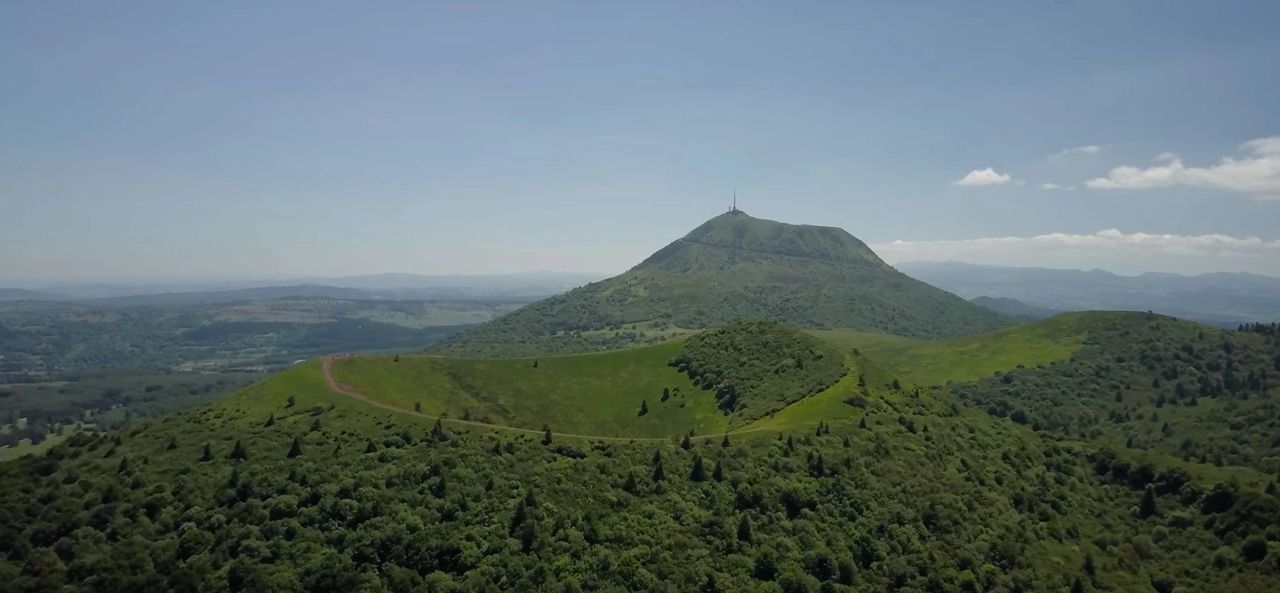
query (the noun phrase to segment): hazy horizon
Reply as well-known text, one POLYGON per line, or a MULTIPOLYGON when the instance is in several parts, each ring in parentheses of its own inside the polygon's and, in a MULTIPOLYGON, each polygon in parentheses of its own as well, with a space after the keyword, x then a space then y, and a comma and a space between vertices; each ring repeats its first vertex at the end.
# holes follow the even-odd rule
POLYGON ((1280 276, 1280 79, 1268 74, 1280 60, 1280 6, 1274 2, 1072 5, 993 4, 756 6, 664 3, 559 6, 390 3, 370 12, 335 3, 222 6, 142 2, 110 5, 10 4, 0 8, 0 74, 6 81, 0 126, 0 279, 34 280, 351 275, 390 270, 437 274, 557 270, 594 273, 624 270, 727 207, 736 186, 740 207, 759 218, 843 227, 891 261, 953 259, 978 263, 1107 269, 1118 273, 1242 271, 1280 276))

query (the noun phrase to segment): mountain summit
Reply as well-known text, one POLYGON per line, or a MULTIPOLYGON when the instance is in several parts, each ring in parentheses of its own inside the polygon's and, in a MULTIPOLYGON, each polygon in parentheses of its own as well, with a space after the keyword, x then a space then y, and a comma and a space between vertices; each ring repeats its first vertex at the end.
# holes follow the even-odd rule
POLYGON ((528 306, 447 340, 433 350, 454 355, 520 356, 600 350, 662 340, 682 331, 711 327, 746 318, 765 318, 807 328, 849 328, 917 337, 950 337, 987 331, 1005 324, 1005 318, 901 273, 885 263, 864 243, 840 228, 790 224, 754 218, 739 210, 714 217, 619 276, 587 285, 528 306))

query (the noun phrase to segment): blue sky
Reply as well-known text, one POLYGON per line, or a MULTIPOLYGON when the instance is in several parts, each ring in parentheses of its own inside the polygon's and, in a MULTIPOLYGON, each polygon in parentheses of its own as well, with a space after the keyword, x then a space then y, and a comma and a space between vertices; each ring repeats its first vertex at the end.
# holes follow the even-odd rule
POLYGON ((1280 275, 1280 139, 1280 54, 1280 2, 1098 2, 1071 3, 573 3, 455 3, 3 3, 0 19, 0 283, 33 280, 239 277, 386 272, 620 271, 724 209, 736 184, 741 207, 757 217, 844 227, 894 260, 929 259, 1105 268, 1121 272, 1243 270, 1280 275))

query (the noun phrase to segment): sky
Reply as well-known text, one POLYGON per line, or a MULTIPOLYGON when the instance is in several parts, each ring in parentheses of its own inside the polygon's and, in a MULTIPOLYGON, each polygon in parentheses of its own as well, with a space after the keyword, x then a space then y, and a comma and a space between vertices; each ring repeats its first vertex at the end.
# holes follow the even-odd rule
POLYGON ((867 242, 889 261, 928 260, 1106 269, 1120 273, 1238 271, 1280 275, 1280 2, 869 3, 623 2, 339 3, 5 2, 0 11, 0 285, 93 280, 266 277, 379 273, 494 273, 538 270, 619 273, 726 208, 736 186, 739 207, 755 216, 788 222, 840 226, 867 242))

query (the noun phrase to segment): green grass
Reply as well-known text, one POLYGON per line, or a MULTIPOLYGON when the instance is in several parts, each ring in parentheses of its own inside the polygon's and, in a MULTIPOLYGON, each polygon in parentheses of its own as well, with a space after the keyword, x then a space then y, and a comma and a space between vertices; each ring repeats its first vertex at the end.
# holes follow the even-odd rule
POLYGON ((671 342, 655 346, 604 353, 539 358, 535 368, 533 359, 462 359, 427 357, 402 357, 398 363, 392 357, 359 357, 336 360, 332 370, 336 380, 359 389, 373 400, 411 411, 419 403, 422 413, 530 429, 549 425, 554 432, 623 437, 663 437, 693 431, 698 434, 724 432, 729 420, 716 407, 712 393, 696 388, 688 378, 666 364, 680 350, 681 343, 671 342), (668 401, 661 401, 664 387, 672 392, 668 401), (638 415, 642 401, 647 403, 648 414, 638 415))
POLYGON ((964 382, 977 380, 1021 365, 1031 367, 1067 359, 1082 347, 1090 330, 1117 321, 1130 313, 1086 312, 1062 314, 1046 320, 1012 327, 991 333, 967 338, 947 340, 920 340, 891 335, 844 329, 832 330, 810 330, 813 334, 836 345, 857 350, 902 379, 921 386, 944 384, 949 381, 964 382))
POLYGON ((66 427, 64 434, 50 434, 38 444, 32 445, 29 439, 23 439, 15 446, 0 447, 0 462, 8 461, 30 454, 41 454, 67 439, 79 429, 73 425, 66 427))

